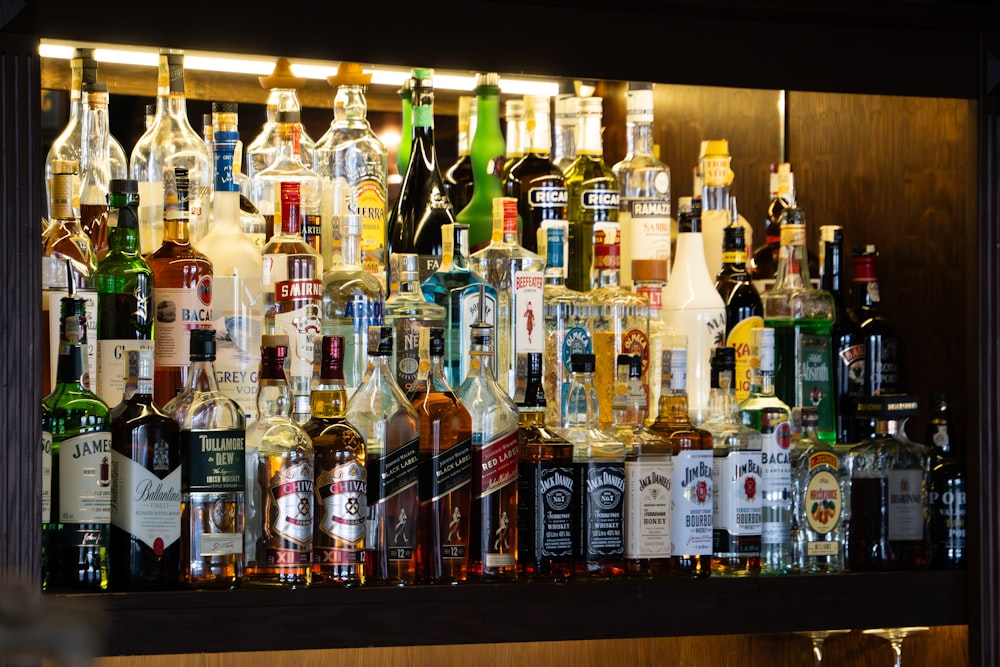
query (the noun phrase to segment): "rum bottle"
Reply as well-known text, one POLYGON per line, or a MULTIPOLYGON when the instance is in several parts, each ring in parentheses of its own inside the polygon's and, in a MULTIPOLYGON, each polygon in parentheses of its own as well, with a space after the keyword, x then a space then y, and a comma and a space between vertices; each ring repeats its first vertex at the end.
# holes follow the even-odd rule
POLYGON ((933 447, 928 498, 931 525, 932 557, 931 567, 938 569, 961 569, 966 566, 967 536, 967 476, 965 463, 952 441, 950 421, 951 414, 949 394, 941 392, 932 394, 926 442, 928 447, 933 447))
POLYGON ((474 188, 470 202, 456 214, 455 221, 468 226, 470 252, 476 252, 489 244, 492 235, 493 199, 503 196, 502 180, 505 157, 506 144, 500 128, 499 111, 499 74, 493 72, 481 73, 476 75, 477 123, 470 147, 470 156, 473 168, 474 188))
POLYGON ((476 105, 476 96, 459 96, 458 101, 458 113, 457 158, 455 162, 446 169, 443 175, 446 194, 451 203, 453 210, 461 212, 471 199, 474 186, 473 173, 470 151, 470 143, 475 134, 477 112, 476 105))
POLYGON ((395 342, 392 365, 396 379, 402 390, 408 394, 415 383, 420 366, 419 345, 421 329, 427 327, 444 328, 445 310, 442 306, 427 301, 422 291, 419 280, 419 257, 411 253, 403 253, 397 256, 397 266, 400 280, 399 289, 385 301, 384 312, 385 325, 392 328, 395 342))

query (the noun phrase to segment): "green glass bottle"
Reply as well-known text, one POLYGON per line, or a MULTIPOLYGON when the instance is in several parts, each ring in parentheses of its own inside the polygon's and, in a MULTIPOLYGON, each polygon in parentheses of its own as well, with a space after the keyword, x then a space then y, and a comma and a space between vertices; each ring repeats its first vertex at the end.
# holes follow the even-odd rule
POLYGON ((412 78, 404 82, 398 93, 401 100, 402 112, 402 124, 401 135, 396 157, 398 173, 402 175, 406 174, 411 154, 413 125, 412 124, 412 78))
POLYGON ((506 143, 501 131, 499 115, 499 73, 478 73, 476 81, 477 111, 476 131, 471 144, 470 153, 473 167, 474 187, 472 199, 456 216, 457 222, 469 225, 469 248, 472 253, 484 248, 491 242, 493 199, 503 196, 502 180, 506 149, 506 143))

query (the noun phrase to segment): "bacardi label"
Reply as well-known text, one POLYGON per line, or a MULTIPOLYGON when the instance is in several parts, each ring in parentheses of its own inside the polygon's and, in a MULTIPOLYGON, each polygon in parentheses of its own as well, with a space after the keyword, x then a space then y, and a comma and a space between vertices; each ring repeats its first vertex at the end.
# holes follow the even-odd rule
POLYGON ((181 451, 184 464, 182 468, 182 490, 186 493, 224 493, 245 492, 245 431, 238 429, 203 431, 182 430, 180 436, 181 451))
MULTIPOLYGON (((764 506, 787 502, 791 497, 792 490, 791 463, 790 455, 791 449, 791 429, 787 413, 782 409, 770 411, 770 420, 763 420, 765 425, 761 430, 762 447, 761 452, 762 469, 761 476, 761 483, 764 506)), ((790 523, 771 520, 762 522, 762 544, 785 544, 790 538, 790 523)))
POLYGON ((571 466, 563 463, 541 461, 536 463, 525 463, 520 466, 518 477, 519 522, 518 529, 518 555, 528 563, 535 563, 552 558, 570 558, 574 553, 573 529, 575 476, 571 466))
POLYGON ((760 455, 757 451, 739 450, 722 457, 713 457, 713 502, 715 513, 713 537, 713 555, 722 558, 754 557, 760 555, 761 533, 761 474, 760 455))
POLYGON ((887 472, 888 495, 887 503, 888 509, 888 540, 893 541, 912 541, 924 539, 925 521, 923 495, 923 471, 919 469, 895 469, 887 472))
POLYGON ((212 302, 212 277, 207 275, 201 278, 195 288, 188 289, 160 288, 154 287, 153 294, 155 309, 155 353, 157 366, 187 366, 190 362, 190 331, 196 328, 208 328, 213 321, 212 302))
POLYGON ((712 555, 713 526, 712 455, 711 450, 683 450, 674 456, 671 487, 672 504, 671 521, 671 556, 712 555))
POLYGON ((293 566, 311 563, 312 557, 313 514, 313 494, 314 476, 311 461, 281 469, 268 480, 270 499, 268 520, 270 525, 271 540, 267 548, 266 561, 268 565, 293 566))
POLYGON ((325 544, 314 544, 314 561, 321 564, 355 564, 361 562, 365 535, 365 521, 367 514, 367 470, 355 461, 329 469, 321 470, 315 481, 315 492, 318 510, 321 514, 317 519, 320 533, 326 537, 325 544))
POLYGON ((626 532, 625 557, 631 559, 669 558, 671 554, 671 506, 672 462, 668 456, 661 461, 646 461, 640 460, 626 462, 625 469, 627 486, 626 497, 626 532))
POLYGON ((575 464, 577 470, 580 525, 580 538, 579 551, 581 558, 591 561, 623 558, 625 538, 625 499, 626 483, 624 462, 610 462, 590 461, 575 464))
MULTIPOLYGON (((180 539, 181 529, 181 468, 178 464, 168 475, 162 478, 122 453, 116 451, 111 454, 112 477, 110 515, 110 523, 149 547, 157 557, 162 555, 166 549, 180 539)), ((153 443, 154 448, 158 446, 167 447, 167 442, 153 443)))
POLYGON ((67 524, 110 523, 110 469, 111 445, 110 432, 96 431, 68 438, 59 443, 58 466, 59 492, 58 522, 67 524))

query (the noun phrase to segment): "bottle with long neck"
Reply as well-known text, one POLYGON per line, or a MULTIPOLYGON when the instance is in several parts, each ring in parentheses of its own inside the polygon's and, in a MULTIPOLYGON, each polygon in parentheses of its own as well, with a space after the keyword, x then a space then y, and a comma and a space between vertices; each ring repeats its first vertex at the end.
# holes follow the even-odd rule
POLYGON ((865 345, 860 333, 858 323, 847 304, 843 238, 842 230, 836 229, 825 243, 824 272, 820 287, 833 297, 835 317, 831 330, 831 338, 833 349, 833 376, 836 406, 836 443, 855 444, 860 440, 859 425, 853 414, 855 399, 863 395, 864 383, 865 345))
POLYGON ((527 129, 526 104, 525 99, 510 99, 505 102, 505 119, 506 123, 505 142, 505 157, 502 180, 506 180, 511 169, 525 154, 527 129))
POLYGON ((108 110, 108 85, 103 83, 89 83, 82 86, 83 125, 81 138, 80 171, 80 189, 79 193, 81 227, 89 237, 98 260, 108 252, 108 225, 107 218, 110 210, 108 201, 110 174, 110 136, 108 110))
POLYGON ((445 170, 443 177, 445 189, 454 211, 461 211, 470 201, 474 187, 473 172, 470 151, 470 143, 475 134, 477 109, 475 96, 460 96, 458 100, 458 115, 457 158, 455 162, 445 170))
POLYGON ((385 301, 384 312, 384 323, 393 329, 395 344, 392 364, 396 379, 403 391, 409 393, 416 380, 420 366, 419 345, 421 328, 432 327, 443 328, 445 320, 445 309, 440 305, 427 301, 422 291, 419 279, 419 263, 417 255, 409 253, 398 254, 399 289, 385 301))
MULTIPOLYGON (((266 118, 260 132, 247 147, 247 174, 251 180, 261 171, 269 167, 275 160, 278 142, 278 113, 287 111, 301 113, 301 105, 297 91, 306 85, 306 78, 293 76, 291 64, 287 58, 277 58, 271 75, 259 77, 260 86, 268 91, 265 110, 266 118)), ((309 165, 313 163, 314 142, 297 119, 297 132, 300 150, 304 163, 309 165)))
POLYGON ((492 234, 492 223, 493 199, 503 195, 502 175, 506 145, 501 131, 499 115, 499 73, 477 73, 476 82, 477 110, 477 124, 470 147, 470 155, 473 167, 474 187, 472 197, 467 205, 456 214, 456 222, 468 225, 470 252, 475 252, 489 245, 492 234))
MULTIPOLYGON (((783 162, 770 164, 769 191, 770 200, 768 204, 765 221, 765 243, 760 245, 753 251, 748 263, 748 270, 752 276, 754 284, 761 295, 773 287, 777 273, 781 243, 781 228, 780 217, 784 210, 795 206, 796 198, 794 183, 794 175, 791 163, 783 162)), ((807 251, 810 274, 815 287, 819 287, 820 268, 823 258, 807 251)))
POLYGON ((932 553, 932 567, 936 569, 962 569, 967 565, 967 473, 963 453, 957 450, 958 443, 953 441, 953 431, 950 424, 951 414, 949 394, 942 392, 937 392, 931 395, 926 445, 933 448, 928 496, 932 553))
POLYGON ((864 395, 893 394, 899 391, 898 341, 893 325, 885 315, 882 305, 876 267, 877 250, 874 245, 855 247, 853 254, 852 300, 854 317, 860 328, 860 333, 865 345, 864 382, 863 389, 864 395))
POLYGON ((554 101, 553 151, 552 158, 553 164, 564 172, 572 164, 576 157, 577 111, 578 101, 571 81, 562 81, 560 85, 560 90, 554 101))
POLYGON ((694 195, 702 197, 702 210, 701 215, 705 257, 710 276, 716 276, 722 268, 723 230, 731 224, 737 224, 743 227, 746 247, 753 248, 753 228, 742 216, 734 215, 735 209, 732 205, 730 199, 734 173, 730 167, 731 159, 727 140, 709 140, 702 142, 699 165, 703 183, 701 191, 696 191, 694 195), (731 221, 734 216, 736 222, 731 221))
POLYGON ((312 585, 354 586, 363 584, 365 577, 364 559, 365 525, 367 514, 367 457, 364 435, 346 419, 348 397, 343 378, 344 340, 339 336, 324 336, 322 340, 319 382, 310 395, 310 419, 302 426, 312 440, 314 455, 314 474, 315 508, 313 539, 312 585))
POLYGON ((397 171, 400 177, 407 172, 412 151, 413 135, 413 113, 412 109, 413 77, 405 81, 398 92, 401 103, 401 136, 396 155, 397 171))

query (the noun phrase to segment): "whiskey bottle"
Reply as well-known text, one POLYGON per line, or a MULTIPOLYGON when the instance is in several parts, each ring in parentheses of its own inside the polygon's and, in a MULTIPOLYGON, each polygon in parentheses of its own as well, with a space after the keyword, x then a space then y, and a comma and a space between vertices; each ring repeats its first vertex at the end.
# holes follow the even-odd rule
POLYGON ((950 397, 946 392, 931 394, 931 407, 927 429, 926 445, 933 448, 928 496, 931 527, 932 555, 931 567, 938 569, 963 569, 966 565, 967 536, 966 511, 967 503, 966 466, 952 440, 950 397))
POLYGON ((472 197, 467 205, 456 214, 455 221, 468 226, 470 252, 475 252, 489 245, 492 233, 493 198, 503 196, 502 180, 506 145, 500 126, 499 113, 499 73, 481 72, 476 75, 477 123, 470 147, 470 157, 472 162, 474 183, 472 197))
POLYGON ((81 228, 89 237, 98 260, 108 252, 108 216, 110 209, 108 200, 110 175, 110 135, 108 111, 108 85, 103 83, 87 83, 82 86, 83 125, 81 134, 79 207, 81 228))
MULTIPOLYGON (((277 156, 280 132, 278 114, 282 112, 293 112, 301 115, 301 105, 297 91, 305 86, 307 79, 293 75, 290 61, 286 58, 277 58, 272 74, 258 77, 261 87, 268 90, 265 109, 266 120, 260 132, 246 148, 247 160, 247 174, 252 182, 256 175, 273 164, 277 156)), ((315 143, 300 122, 296 120, 296 133, 300 153, 303 163, 309 165, 313 164, 315 143)), ((278 204, 276 197, 273 202, 278 204)))
POLYGON ((441 306, 427 301, 422 291, 419 280, 419 257, 411 253, 403 253, 397 256, 400 282, 399 289, 385 301, 384 312, 385 324, 393 329, 393 336, 395 341, 392 365, 396 379, 402 390, 408 394, 415 383, 420 366, 419 345, 421 328, 443 328, 445 321, 445 309, 441 306))
MULTIPOLYGON (((734 378, 735 396, 737 402, 742 401, 748 395, 751 380, 750 353, 750 330, 763 325, 763 308, 761 300, 745 268, 746 252, 743 227, 732 223, 723 230, 724 240, 721 271, 716 277, 715 286, 726 306, 726 335, 725 346, 736 349, 736 366, 734 378)), ((735 197, 730 197, 732 208, 735 214, 735 197)))

